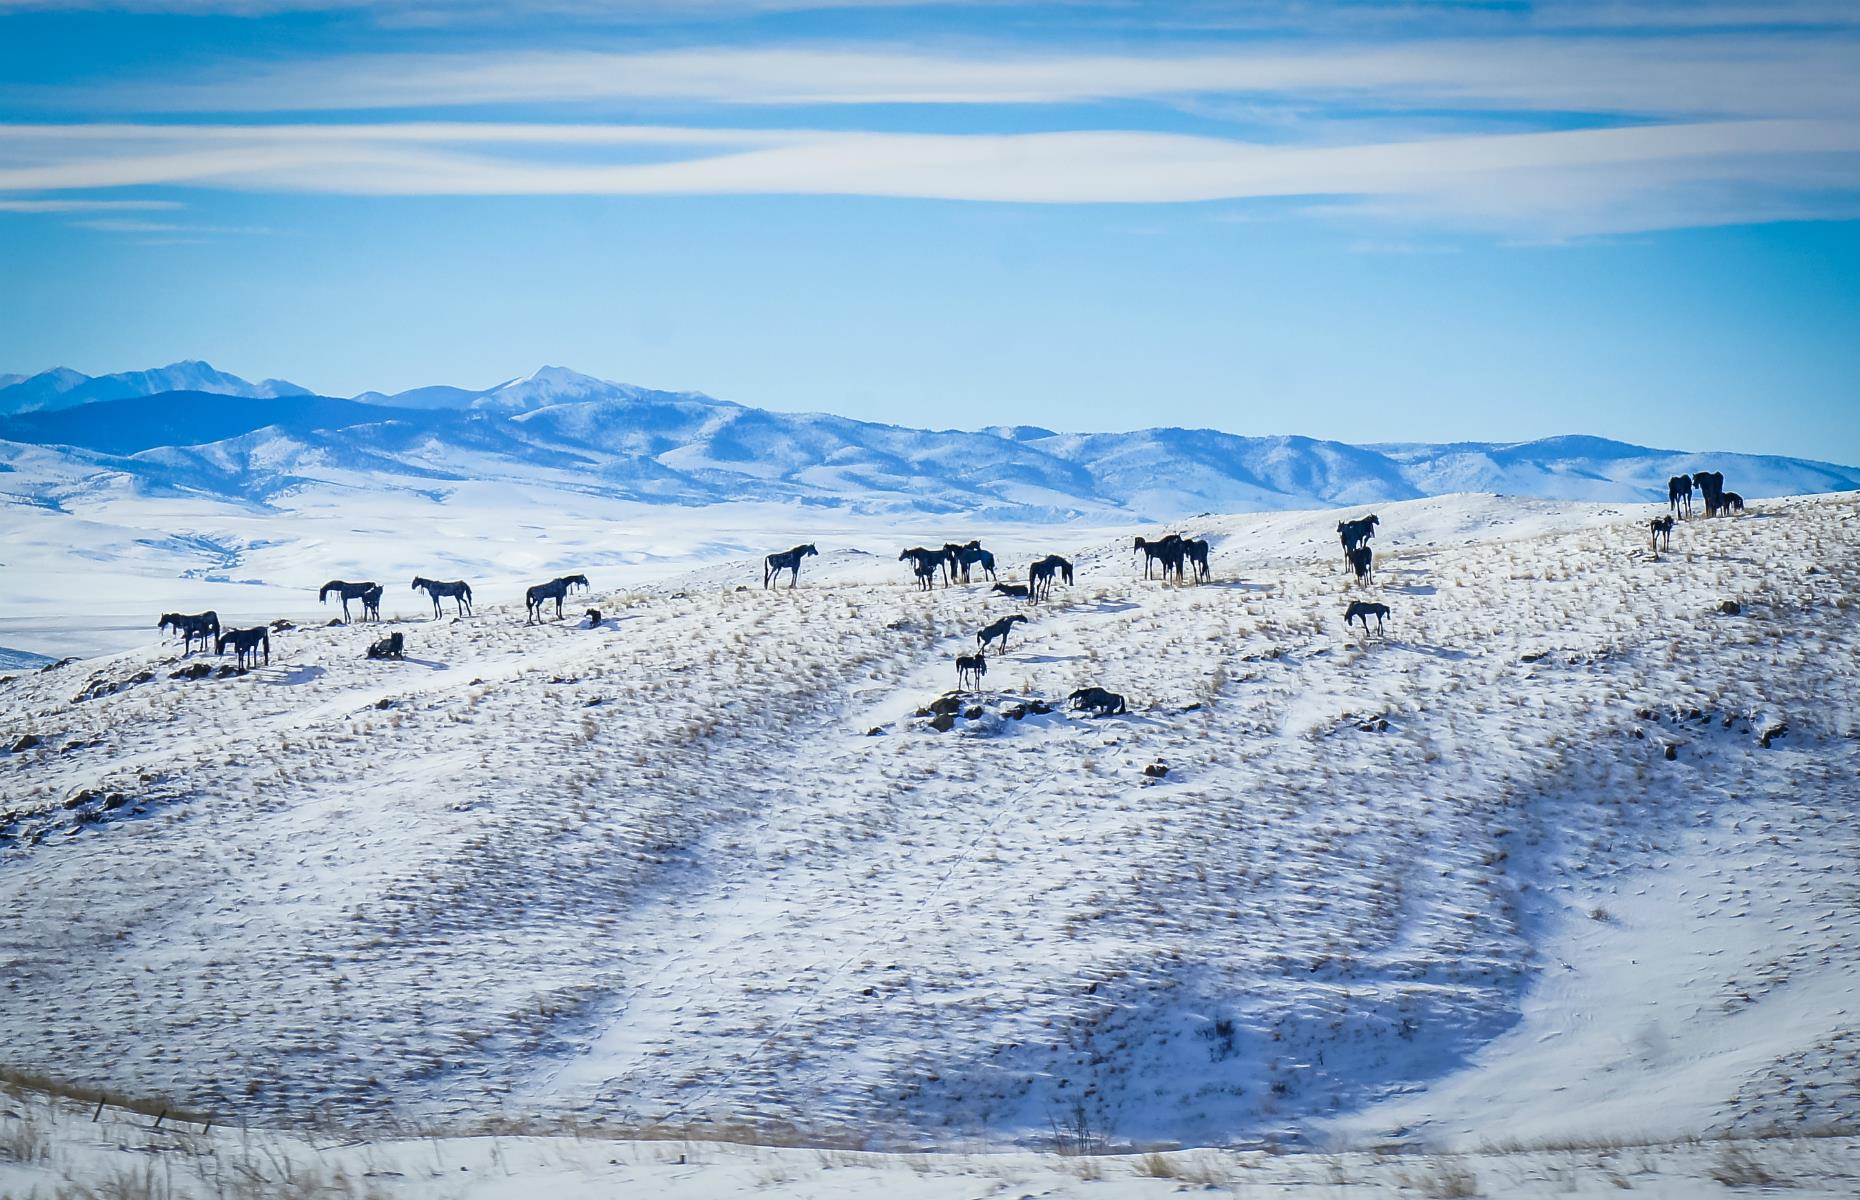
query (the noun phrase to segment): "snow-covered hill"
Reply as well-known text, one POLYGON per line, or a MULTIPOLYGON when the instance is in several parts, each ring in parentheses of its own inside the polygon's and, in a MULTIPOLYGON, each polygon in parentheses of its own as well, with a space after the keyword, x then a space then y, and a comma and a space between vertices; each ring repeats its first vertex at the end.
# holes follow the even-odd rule
MULTIPOLYGON (((224 1121, 461 1124, 502 1113, 608 1130, 745 1125, 890 1146, 1042 1143, 1069 1129, 1123 1143, 1432 1144, 1654 1138, 1855 1123, 1860 931, 1855 904, 1860 495, 1778 500, 1740 518, 1684 522, 1666 553, 1648 551, 1645 507, 1462 496, 1379 505, 1378 575, 1364 588, 1340 572, 1332 511, 1206 518, 1216 577, 1198 588, 1142 580, 1125 530, 1088 535, 1031 527, 987 538, 1016 564, 1038 549, 1069 553, 1081 575, 1050 604, 1028 608, 976 586, 916 592, 895 557, 917 527, 820 542, 795 591, 763 592, 756 561, 714 562, 682 577, 593 564, 565 619, 528 627, 505 585, 481 588, 477 616, 433 620, 401 578, 411 530, 359 492, 304 545, 267 558, 294 519, 252 510, 229 570, 253 585, 109 577, 120 599, 194 610, 242 585, 252 605, 228 623, 292 615, 260 670, 232 677, 157 642, 0 684, 1 754, 2 1026, 11 1067, 213 1111, 224 1121), (305 580, 359 573, 392 583, 387 628, 314 626, 305 580), (1014 610, 1030 616, 943 733, 925 716, 982 624, 1014 610), (1089 683, 1127 695, 1125 717, 1039 710, 1089 683), (1359 597, 1391 606, 1384 635, 1343 628, 1344 604, 1359 597), (364 646, 390 628, 407 637, 407 662, 366 661, 364 646)), ((527 533, 479 547, 487 561, 559 554, 543 508, 527 533)), ((740 532, 758 547, 795 541, 789 526, 740 532)))
POLYGON ((269 398, 311 395, 308 390, 283 380, 269 378, 256 384, 212 367, 209 363, 189 360, 159 368, 92 377, 63 367, 31 375, 0 375, 0 415, 66 409, 106 401, 148 397, 171 392, 198 392, 249 398, 269 398))
MULTIPOLYGON (((1729 487, 1752 499, 1860 487, 1860 469, 1799 459, 1650 449, 1591 437, 1566 437, 1521 444, 1356 446, 1301 437, 1242 437, 1211 430, 1149 429, 1126 433, 1070 434, 1023 426, 971 431, 927 430, 858 421, 826 414, 769 412, 692 393, 665 392, 611 383, 553 366, 480 392, 443 386, 346 400, 292 394, 266 399, 208 383, 193 365, 189 389, 100 403, 80 403, 93 380, 0 420, 0 467, 13 467, 4 490, 34 503, 55 503, 118 479, 150 495, 208 494, 235 501, 288 507, 304 489, 324 484, 437 490, 465 481, 555 488, 653 504, 796 503, 874 514, 966 514, 985 520, 1164 520, 1195 512, 1293 509, 1382 502, 1464 491, 1603 501, 1659 500, 1670 476, 1708 467, 1725 473, 1729 487), (56 449, 55 455, 22 453, 22 445, 56 449)), ((26 381, 0 393, 36 397, 56 382, 26 381)))

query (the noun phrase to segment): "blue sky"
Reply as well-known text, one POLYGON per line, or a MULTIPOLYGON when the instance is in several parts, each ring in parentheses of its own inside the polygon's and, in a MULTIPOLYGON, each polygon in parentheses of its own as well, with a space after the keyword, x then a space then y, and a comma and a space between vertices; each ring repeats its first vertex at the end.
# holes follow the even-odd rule
POLYGON ((1860 5, 1822 0, 1510 3, 815 3, 808 0, 376 0, 0 1, 0 371, 130 369, 190 357, 339 394, 441 382, 483 386, 550 362, 649 386, 699 389, 746 403, 943 427, 1015 422, 1074 429, 1177 424, 1366 441, 1516 439, 1583 431, 1647 443, 1860 460, 1860 5))

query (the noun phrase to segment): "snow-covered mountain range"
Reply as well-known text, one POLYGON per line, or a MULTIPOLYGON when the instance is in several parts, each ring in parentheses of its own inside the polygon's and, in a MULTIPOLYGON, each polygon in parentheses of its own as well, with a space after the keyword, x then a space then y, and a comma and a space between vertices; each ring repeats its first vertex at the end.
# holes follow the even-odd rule
POLYGON ((605 381, 554 366, 480 390, 440 386, 344 399, 320 396, 276 379, 253 384, 198 362, 94 378, 59 368, 0 386, 0 469, 11 473, 6 492, 45 504, 113 477, 146 494, 203 494, 261 505, 315 483, 405 487, 442 495, 450 483, 483 482, 538 484, 629 500, 689 505, 749 500, 830 506, 868 513, 971 513, 1002 519, 1165 519, 1195 512, 1280 510, 1383 502, 1470 490, 1600 502, 1663 499, 1668 476, 1707 467, 1725 472, 1729 486, 1750 498, 1860 488, 1860 469, 1802 459, 1655 449, 1581 435, 1520 443, 1357 445, 1294 436, 1242 437, 1214 430, 1170 428, 1091 434, 1012 425, 976 431, 914 429, 815 413, 771 412, 690 392, 666 392, 605 381))

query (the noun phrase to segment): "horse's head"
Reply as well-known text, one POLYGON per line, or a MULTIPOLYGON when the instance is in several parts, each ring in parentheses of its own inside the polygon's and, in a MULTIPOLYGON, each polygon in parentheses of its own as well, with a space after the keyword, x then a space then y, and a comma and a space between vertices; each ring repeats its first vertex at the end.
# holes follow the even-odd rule
POLYGON ((818 552, 815 544, 807 544, 800 548, 803 557, 808 556, 817 556, 818 552))
POLYGON ((414 577, 410 586, 410 590, 416 590, 426 585, 430 582, 423 577, 414 577))
POLYGON ((172 613, 162 615, 157 627, 165 631, 171 626, 179 627, 182 623, 182 619, 180 614, 172 613))

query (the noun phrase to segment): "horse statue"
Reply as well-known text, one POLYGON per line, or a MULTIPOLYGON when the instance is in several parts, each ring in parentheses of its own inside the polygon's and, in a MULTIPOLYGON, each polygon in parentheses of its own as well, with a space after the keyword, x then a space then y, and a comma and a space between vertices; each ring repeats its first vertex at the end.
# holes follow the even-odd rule
POLYGON ((1694 481, 1692 476, 1683 474, 1669 478, 1668 485, 1669 511, 1674 516, 1690 516, 1694 489, 1694 481))
POLYGON ((451 598, 456 601, 458 616, 470 614, 472 601, 472 590, 467 582, 461 581, 442 582, 416 576, 411 583, 411 590, 425 590, 434 606, 436 619, 442 616, 441 598, 451 598))
POLYGON ((988 669, 985 655, 979 651, 974 656, 957 656, 956 665, 959 687, 970 686, 979 690, 982 680, 988 669))
POLYGON ((1069 695, 1068 700, 1074 708, 1090 710, 1101 716, 1122 714, 1127 711, 1125 700, 1122 695, 1094 686, 1077 689, 1069 695))
POLYGON ((1337 528, 1345 557, 1346 569, 1350 564, 1350 553, 1374 537, 1375 526, 1379 524, 1379 519, 1374 513, 1368 516, 1354 521, 1339 522, 1337 528))
POLYGON ((1193 564, 1198 583, 1210 581, 1211 575, 1209 560, 1210 544, 1206 539, 1184 539, 1181 544, 1185 560, 1193 564))
POLYGON ((526 591, 527 625, 541 622, 543 605, 550 600, 554 601, 557 620, 563 617, 563 601, 570 589, 577 585, 587 590, 591 585, 585 575, 575 574, 555 578, 547 583, 531 586, 526 591))
POLYGON ((960 573, 962 583, 968 583, 968 567, 963 563, 964 552, 980 551, 979 538, 963 544, 947 543, 942 547, 947 586, 954 583, 960 573))
POLYGON ((1368 618, 1373 615, 1376 619, 1378 633, 1382 630, 1384 620, 1389 614, 1390 610, 1387 604, 1359 602, 1351 602, 1347 609, 1345 619, 1346 629, 1353 621, 1360 620, 1366 636, 1368 632, 1368 618))
POLYGON ((1134 539, 1134 550, 1145 554, 1145 579, 1151 578, 1151 569, 1159 560, 1162 565, 1162 578, 1166 581, 1173 572, 1180 579, 1184 554, 1181 535, 1172 533, 1159 539, 1149 540, 1139 536, 1134 539))
POLYGON ((998 620, 983 628, 976 634, 979 650, 985 652, 990 642, 999 641, 1002 651, 1006 652, 1008 635, 1015 623, 1026 622, 1028 618, 1019 614, 1012 614, 998 620))
POLYGON ((1028 575, 1031 599, 1037 600, 1048 597, 1055 577, 1061 578, 1066 585, 1071 586, 1074 580, 1074 568, 1070 561, 1058 555, 1049 555, 1032 563, 1028 575))
POLYGON ((182 634, 184 638, 184 655, 191 652, 191 642, 197 638, 202 644, 202 654, 207 648, 210 638, 217 638, 222 630, 216 612, 210 610, 200 614, 188 615, 173 613, 164 614, 157 626, 166 633, 172 626, 174 631, 182 634))
POLYGON ((247 629, 232 629, 224 631, 216 640, 216 654, 223 655, 228 643, 236 650, 236 664, 241 669, 246 668, 249 658, 252 666, 257 666, 259 653, 262 648, 264 664, 269 665, 269 640, 267 627, 261 626, 247 629))
POLYGON ((983 570, 988 580, 992 581, 996 579, 994 555, 989 551, 980 548, 979 542, 973 542, 968 545, 959 547, 955 551, 955 564, 960 570, 962 583, 970 583, 970 572, 972 567, 979 565, 983 570))
POLYGON ((798 576, 801 559, 810 556, 816 556, 818 552, 814 544, 803 544, 786 551, 770 554, 765 557, 765 568, 764 585, 765 589, 772 587, 772 580, 785 570, 791 573, 791 589, 798 584, 798 576))
POLYGON ((926 585, 925 579, 933 580, 936 575, 946 564, 946 553, 941 550, 930 550, 919 546, 901 551, 898 557, 899 561, 911 561, 913 565, 913 574, 921 591, 934 586, 933 582, 926 585))
POLYGON ((374 582, 350 582, 332 579, 319 590, 319 603, 327 603, 327 596, 332 592, 338 592, 342 605, 344 623, 350 621, 349 601, 363 599, 368 590, 378 588, 374 582))
POLYGON ((1675 517, 1670 513, 1666 516, 1651 520, 1650 524, 1652 544, 1652 549, 1657 552, 1663 539, 1669 551, 1671 534, 1675 524, 1675 517))

